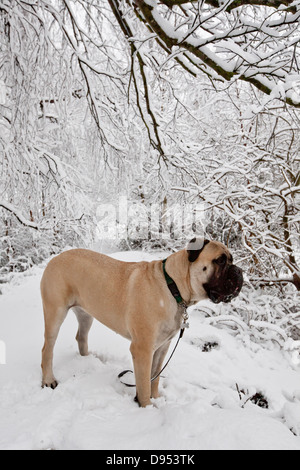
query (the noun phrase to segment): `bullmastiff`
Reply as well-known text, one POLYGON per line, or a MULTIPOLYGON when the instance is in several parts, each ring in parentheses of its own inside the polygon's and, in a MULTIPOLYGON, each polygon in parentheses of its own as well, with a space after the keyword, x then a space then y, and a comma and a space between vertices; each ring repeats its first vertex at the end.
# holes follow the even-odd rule
POLYGON ((42 352, 42 385, 55 388, 57 384, 52 368, 54 346, 60 327, 71 307, 75 313, 79 325, 76 337, 81 355, 88 355, 88 334, 94 318, 129 340, 134 368, 138 404, 143 407, 151 404, 150 397, 157 398, 159 379, 151 380, 160 370, 171 341, 180 328, 182 320, 182 306, 187 307, 209 297, 213 303, 228 302, 239 294, 243 280, 241 269, 234 265, 232 256, 227 247, 220 242, 194 238, 184 249, 168 256, 164 261, 159 260, 150 262, 123 262, 93 251, 82 249, 73 249, 62 253, 51 260, 45 270, 41 282, 41 292, 43 304, 45 325, 45 340, 42 352))

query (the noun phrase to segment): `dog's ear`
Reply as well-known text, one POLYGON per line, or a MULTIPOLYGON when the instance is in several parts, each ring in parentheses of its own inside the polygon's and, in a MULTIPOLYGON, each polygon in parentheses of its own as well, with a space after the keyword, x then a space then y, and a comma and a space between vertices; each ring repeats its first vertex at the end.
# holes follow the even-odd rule
POLYGON ((197 238, 195 237, 189 242, 187 247, 188 259, 191 263, 192 262, 196 261, 204 247, 209 243, 209 240, 202 238, 197 238))

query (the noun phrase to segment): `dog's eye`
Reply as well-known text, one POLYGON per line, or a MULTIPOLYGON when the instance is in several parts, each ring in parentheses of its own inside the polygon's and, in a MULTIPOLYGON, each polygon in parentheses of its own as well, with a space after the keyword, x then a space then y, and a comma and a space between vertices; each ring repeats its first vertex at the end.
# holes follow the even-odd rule
POLYGON ((214 261, 216 264, 221 266, 225 264, 227 260, 227 258, 225 254, 221 255, 218 259, 214 260, 214 261))

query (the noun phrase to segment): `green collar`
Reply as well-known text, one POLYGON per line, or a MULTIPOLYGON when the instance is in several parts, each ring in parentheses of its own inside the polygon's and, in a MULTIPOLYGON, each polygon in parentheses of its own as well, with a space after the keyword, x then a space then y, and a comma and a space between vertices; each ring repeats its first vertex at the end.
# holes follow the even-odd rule
POLYGON ((163 272, 165 277, 166 282, 170 291, 178 304, 182 304, 185 303, 185 302, 181 296, 181 295, 177 286, 173 279, 172 279, 166 271, 166 269, 165 267, 167 259, 166 259, 162 261, 163 272))

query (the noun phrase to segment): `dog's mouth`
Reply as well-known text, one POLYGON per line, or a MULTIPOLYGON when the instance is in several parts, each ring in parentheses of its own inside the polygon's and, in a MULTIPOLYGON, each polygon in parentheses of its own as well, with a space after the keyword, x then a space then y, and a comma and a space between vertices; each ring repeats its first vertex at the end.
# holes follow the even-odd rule
POLYGON ((228 303, 233 299, 238 296, 241 290, 243 283, 243 276, 242 271, 238 266, 230 265, 224 277, 219 280, 217 284, 214 283, 210 284, 211 283, 204 284, 204 288, 206 291, 209 298, 213 303, 217 304, 221 302, 228 303))

